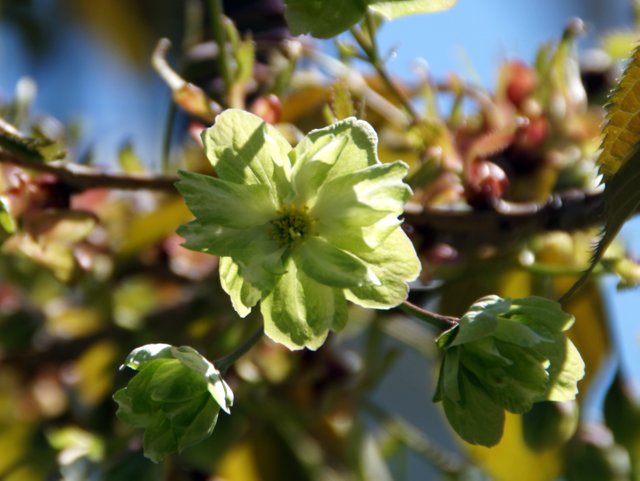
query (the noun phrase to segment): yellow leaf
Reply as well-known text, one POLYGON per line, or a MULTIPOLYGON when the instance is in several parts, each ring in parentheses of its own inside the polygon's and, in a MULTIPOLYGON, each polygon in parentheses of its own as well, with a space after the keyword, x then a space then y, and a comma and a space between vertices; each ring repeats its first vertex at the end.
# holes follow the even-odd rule
POLYGON ((604 137, 601 154, 598 160, 598 164, 605 178, 605 182, 616 173, 629 156, 640 138, 640 46, 634 50, 629 63, 625 69, 618 86, 611 96, 609 105, 607 109, 607 121, 603 131, 604 137))
POLYGON ((191 215, 184 202, 181 198, 175 198, 159 206, 155 209, 147 214, 137 217, 131 222, 123 236, 123 241, 119 248, 120 254, 125 255, 133 254, 156 243, 160 242, 176 231, 176 228, 194 217, 191 215))
POLYGON ((83 355, 76 361, 73 367, 73 373, 77 378, 76 388, 82 401, 88 405, 93 406, 100 402, 113 391, 113 380, 117 363, 117 359, 120 353, 116 344, 110 341, 101 341, 85 351, 83 355))

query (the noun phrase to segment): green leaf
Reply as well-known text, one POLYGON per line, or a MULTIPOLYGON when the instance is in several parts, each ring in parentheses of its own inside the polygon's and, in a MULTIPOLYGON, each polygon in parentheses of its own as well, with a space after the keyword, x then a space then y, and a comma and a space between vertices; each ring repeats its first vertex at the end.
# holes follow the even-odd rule
MULTIPOLYGON (((549 371, 549 386, 543 398, 550 401, 567 401, 575 399, 578 392, 578 382, 585 376, 585 365, 575 345, 566 337, 561 343, 561 348, 549 349, 545 353, 549 359, 551 364, 549 371)), ((547 346, 543 345, 543 349, 547 346)))
POLYGON ((246 281, 242 277, 239 273, 239 266, 229 257, 221 257, 219 260, 219 272, 222 289, 230 296, 234 308, 241 317, 245 317, 251 312, 251 308, 260 300, 261 292, 246 281))
POLYGON ((310 278, 290 260, 286 267, 286 273, 281 276, 272 292, 261 301, 261 311, 264 318, 265 334, 275 341, 293 350, 304 348, 315 350, 323 344, 330 329, 340 329, 346 323, 347 311, 346 302, 344 296, 340 290, 319 283, 310 278))
POLYGON ((214 126, 205 130, 202 135, 205 151, 219 178, 229 182, 240 184, 256 184, 267 186, 275 205, 279 199, 287 198, 291 195, 289 183, 291 167, 287 154, 292 148, 285 138, 273 127, 263 121, 260 117, 242 110, 228 109, 217 116, 214 126))
POLYGON ((497 296, 487 296, 476 301, 462 317, 460 321, 457 335, 452 340, 450 346, 455 346, 470 343, 488 337, 497 329, 498 321, 498 316, 509 309, 510 300, 501 299, 497 296))
POLYGON ((435 12, 451 8, 458 0, 367 0, 371 9, 388 19, 394 19, 403 16, 435 12))
POLYGON ((294 35, 309 34, 319 38, 329 38, 337 35, 354 25, 364 16, 367 6, 365 0, 285 0, 285 17, 291 31, 294 35))
POLYGON ((15 233, 17 227, 14 219, 10 212, 8 203, 5 196, 0 196, 0 226, 6 233, 11 234, 15 233))
POLYGON ((443 371, 443 389, 447 398, 454 402, 460 402, 461 398, 459 382, 460 372, 460 348, 453 348, 448 350, 443 360, 443 367, 446 363, 446 367, 443 371))
POLYGON ((421 269, 421 265, 412 243, 402 229, 398 227, 373 251, 357 253, 358 257, 367 264, 369 268, 380 282, 379 286, 369 283, 361 286, 348 288, 344 291, 348 300, 363 307, 387 309, 398 305, 406 300, 408 292, 408 283, 416 279, 421 269))
POLYGON ((145 455, 156 463, 172 452, 181 450, 205 439, 213 431, 220 407, 228 413, 233 401, 233 394, 214 366, 195 350, 189 346, 175 347, 165 344, 149 344, 133 350, 125 361, 125 365, 139 371, 126 387, 115 393, 114 398, 118 405, 117 415, 124 421, 136 427, 145 429, 143 444, 145 455))
POLYGON ((504 425, 504 411, 499 405, 495 404, 483 389, 463 375, 460 379, 461 402, 455 402, 447 397, 443 397, 443 405, 446 416, 451 426, 461 438, 472 444, 478 444, 489 447, 498 443, 502 436, 504 425))
POLYGON ((176 188, 183 197, 192 213, 202 222, 220 225, 226 227, 243 229, 264 224, 277 217, 277 207, 272 201, 268 187, 264 185, 247 185, 237 184, 209 176, 185 171, 179 171, 181 180, 176 183, 176 188))

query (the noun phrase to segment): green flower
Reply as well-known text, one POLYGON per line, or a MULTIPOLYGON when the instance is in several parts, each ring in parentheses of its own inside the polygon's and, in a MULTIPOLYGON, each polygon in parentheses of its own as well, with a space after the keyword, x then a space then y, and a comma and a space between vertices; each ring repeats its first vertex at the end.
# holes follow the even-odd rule
POLYGON ((203 133, 206 154, 214 167, 218 178, 184 171, 177 186, 197 220, 180 227, 178 233, 186 239, 185 247, 220 256, 220 280, 238 314, 244 318, 259 301, 266 335, 292 349, 319 348, 330 330, 343 328, 347 317, 346 299, 365 307, 390 308, 402 303, 408 292, 407 282, 417 278, 420 266, 412 244, 400 227, 399 216, 412 191, 401 181, 409 169, 402 161, 381 165, 376 154, 377 136, 369 124, 352 118, 310 133, 293 148, 277 130, 250 113, 231 109, 219 115, 214 126, 203 133))
POLYGON ((145 455, 155 462, 162 460, 166 455, 200 442, 211 434, 215 426, 220 408, 228 413, 233 402, 233 393, 212 364, 192 348, 187 346, 175 347, 165 344, 149 344, 133 350, 128 356, 124 365, 139 371, 126 387, 116 392, 113 399, 119 404, 117 416, 132 426, 145 429, 143 444, 145 455))
POLYGON ((566 401, 574 399, 577 393, 577 383, 584 375, 584 364, 576 348, 564 333, 573 323, 574 317, 562 311, 558 303, 544 298, 502 299, 496 296, 488 296, 477 301, 461 319, 458 325, 442 334, 437 341, 444 354, 434 401, 443 401, 444 411, 450 423, 462 438, 471 443, 489 446, 496 444, 502 436, 505 410, 518 414, 528 412, 536 401, 566 401))

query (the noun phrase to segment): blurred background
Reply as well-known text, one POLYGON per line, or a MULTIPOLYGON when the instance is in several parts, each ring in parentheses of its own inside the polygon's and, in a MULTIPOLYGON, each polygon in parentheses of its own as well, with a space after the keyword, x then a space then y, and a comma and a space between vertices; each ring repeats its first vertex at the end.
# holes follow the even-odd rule
MULTIPOLYGON (((150 66, 151 54, 158 38, 165 37, 173 40, 169 60, 180 66, 181 46, 189 43, 185 37, 185 7, 196 2, 169 0, 158 2, 151 0, 0 0, 0 103, 37 91, 31 110, 33 117, 47 114, 70 126, 73 140, 72 157, 79 162, 98 164, 117 171, 116 159, 125 145, 130 145, 148 171, 159 173, 162 169, 163 146, 172 93, 150 66)), ((387 66, 394 75, 411 82, 418 69, 426 69, 434 79, 445 79, 452 72, 470 82, 491 90, 498 80, 498 67, 508 59, 521 59, 531 64, 541 43, 558 40, 570 19, 577 16, 585 22, 586 32, 577 43, 582 54, 602 45, 603 35, 619 31, 632 31, 635 25, 634 8, 629 0, 549 0, 504 2, 500 0, 460 0, 451 10, 431 15, 414 16, 383 24, 379 34, 380 51, 387 54, 387 66)), ((432 435, 445 449, 462 452, 430 401, 432 395, 431 366, 418 352, 404 350, 372 395, 372 400, 401 414, 415 427, 432 435)), ((600 283, 615 348, 620 352, 630 379, 640 383, 640 314, 640 294, 637 290, 617 291, 615 279, 604 277, 600 283)), ((226 2, 229 14, 254 29, 254 38, 267 43, 286 35, 286 28, 271 6, 279 2, 265 2, 265 12, 247 7, 250 2, 226 2)), ((583 417, 601 420, 601 401, 615 371, 615 361, 607 361, 596 375, 603 379, 586 401, 583 417)), ((410 450, 397 459, 405 480, 431 479, 437 472, 410 450)), ((633 221, 624 229, 623 240, 632 256, 640 256, 640 222, 633 221)), ((177 145, 188 122, 179 120, 172 137, 177 145)), ((334 43, 307 39, 326 52, 335 53, 334 43)), ((399 349, 401 344, 385 340, 385 349, 399 349)), ((346 341, 358 346, 363 340, 346 341)), ((429 457, 429 445, 421 445, 429 457)), ((186 9, 197 16, 198 8, 186 9)))

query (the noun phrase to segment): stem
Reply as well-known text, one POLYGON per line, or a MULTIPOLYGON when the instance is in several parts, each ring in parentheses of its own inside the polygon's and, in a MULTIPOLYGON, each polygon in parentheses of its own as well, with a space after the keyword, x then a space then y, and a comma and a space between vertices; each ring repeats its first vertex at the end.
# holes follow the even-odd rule
POLYGON ((74 192, 81 192, 94 188, 103 188, 121 190, 148 190, 161 191, 176 194, 174 185, 178 178, 165 176, 139 176, 116 174, 107 174, 88 170, 76 171, 60 164, 46 163, 10 153, 0 151, 0 164, 6 163, 38 172, 48 173, 56 177, 61 183, 65 184, 74 192))
POLYGON ((419 123, 420 116, 404 93, 400 91, 396 84, 394 83, 386 70, 378 52, 372 28, 372 23, 369 12, 367 12, 369 36, 368 39, 361 30, 355 27, 350 29, 350 31, 356 41, 365 54, 369 62, 374 68, 385 84, 401 104, 408 112, 412 119, 413 123, 419 123))
POLYGON ((170 170, 170 161, 171 141, 177 110, 175 103, 171 100, 170 100, 165 127, 162 149, 162 173, 166 175, 170 170))
POLYGON ((226 372, 230 366, 234 364, 236 360, 237 360, 245 354, 262 339, 263 332, 263 328, 261 325, 250 337, 243 342, 230 353, 214 361, 214 366, 222 373, 226 372))
POLYGON ((445 450, 439 446, 431 439, 404 419, 398 416, 387 413, 384 409, 369 401, 365 401, 364 408, 368 412, 375 418, 380 421, 390 436, 394 437, 423 458, 443 473, 452 476, 459 475, 465 466, 464 461, 456 454, 445 450))
POLYGON ((459 323, 460 319, 455 317, 447 316, 424 309, 413 304, 408 301, 405 301, 397 307, 407 314, 415 317, 426 322, 442 331, 447 330, 455 326, 459 323))
POLYGON ((217 62, 219 71, 224 83, 224 88, 225 98, 229 91, 232 83, 231 73, 230 71, 228 55, 226 47, 226 38, 223 20, 223 15, 222 0, 210 0, 211 30, 215 41, 218 47, 218 51, 217 62))

